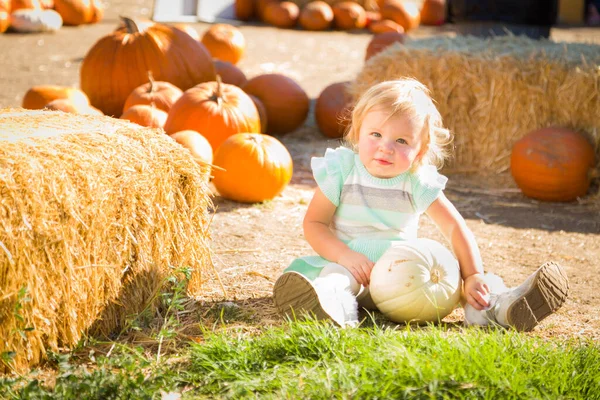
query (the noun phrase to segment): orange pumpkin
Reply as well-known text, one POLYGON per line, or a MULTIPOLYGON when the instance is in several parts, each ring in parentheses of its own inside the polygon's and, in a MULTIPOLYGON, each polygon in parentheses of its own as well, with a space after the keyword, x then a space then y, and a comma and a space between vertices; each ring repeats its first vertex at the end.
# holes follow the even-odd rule
POLYGON ((105 5, 99 0, 92 0, 92 16, 89 22, 90 24, 101 22, 104 16, 105 5))
POLYGON ((44 3, 39 0, 9 0, 11 12, 21 9, 35 9, 48 8, 52 8, 51 4, 44 3), (51 7, 44 7, 44 5, 49 6, 51 7))
POLYGON ((197 30, 191 26, 187 24, 181 23, 177 23, 173 25, 173 26, 185 32, 190 36, 196 40, 200 42, 201 38, 197 30))
POLYGON ((229 136, 242 132, 248 132, 252 133, 260 131, 260 123, 258 111, 251 98, 242 90, 236 86, 222 83, 217 75, 217 81, 203 83, 187 90, 171 108, 165 126, 165 131, 170 134, 183 130, 194 130, 203 134, 211 145, 215 152, 229 136))
POLYGON ((517 185, 526 196, 543 201, 572 201, 586 194, 594 173, 595 159, 594 149, 587 139, 577 132, 566 128, 554 127, 535 130, 527 134, 515 143, 512 149, 510 164, 511 173, 517 185))
POLYGON ((10 25, 10 20, 11 4, 10 0, 0 0, 0 33, 1 33, 5 32, 10 25))
POLYGON ((94 8, 92 0, 55 0, 54 9, 61 15, 64 25, 71 25, 75 26, 90 23, 94 15, 94 8))
POLYGON ((279 2, 279 0, 254 0, 254 10, 255 16, 256 16, 262 21, 264 21, 264 13, 266 8, 269 4, 279 2))
POLYGON ((360 29, 365 28, 367 21, 366 13, 363 7, 357 3, 350 1, 342 1, 344 2, 335 3, 332 7, 334 15, 334 24, 337 29, 345 30, 360 29))
POLYGON ((446 0, 424 0, 420 13, 420 22, 425 25, 440 25, 444 24, 446 17, 446 0))
POLYGON ((213 59, 214 63, 216 72, 221 78, 223 83, 231 84, 236 86, 241 87, 247 82, 247 78, 243 71, 230 62, 213 59))
POLYGON ((205 46, 213 58, 215 58, 235 64, 237 64, 243 56, 246 48, 246 41, 244 36, 238 28, 228 24, 212 24, 204 34, 201 39, 201 41, 205 46))
POLYGON ((169 136, 184 147, 189 150, 192 155, 199 163, 212 164, 213 160, 213 150, 207 139, 201 134, 192 130, 185 130, 183 131, 175 132, 169 136))
POLYGON ((284 1, 282 2, 272 2, 266 5, 263 12, 263 21, 268 24, 272 25, 279 28, 291 28, 295 26, 298 20, 300 11, 298 6, 296 4, 289 1, 284 1))
POLYGON ((68 99, 78 107, 89 106, 89 100, 85 93, 78 89, 73 87, 60 86, 54 85, 39 85, 30 88, 25 94, 22 103, 22 107, 28 109, 42 109, 50 102, 57 99, 68 99))
POLYGON ((352 103, 352 96, 347 92, 347 88, 350 82, 338 82, 328 86, 322 91, 317 99, 315 106, 315 117, 318 127, 325 136, 332 138, 341 138, 344 134, 349 123, 349 114, 352 103))
POLYGON ((277 73, 264 74, 251 78, 243 88, 246 93, 256 96, 262 101, 266 109, 268 124, 267 133, 272 134, 283 134, 291 132, 301 126, 304 122, 308 114, 310 102, 308 95, 295 81, 288 77, 277 73))
POLYGON ((300 12, 299 19, 298 21, 301 27, 307 30, 312 30, 317 31, 326 30, 330 28, 332 24, 334 16, 333 11, 330 5, 323 1, 318 0, 309 3, 304 6, 300 12))
POLYGON ((81 87, 90 99, 91 104, 103 111, 107 115, 120 115, 127 98, 135 88, 147 82, 149 70, 156 80, 169 82, 183 90, 187 89, 199 83, 214 80, 215 74, 213 62, 205 47, 187 34, 176 28, 163 24, 148 22, 141 28, 132 19, 124 18, 125 26, 105 36, 95 43, 84 58, 80 71, 81 87))
POLYGON ((222 169, 215 169, 213 182, 217 190, 222 197, 239 202, 248 203, 261 202, 272 199, 284 190, 292 178, 293 166, 292 158, 284 145, 274 137, 262 134, 240 133, 228 138, 215 153, 214 164, 222 169))
POLYGON ((148 105, 153 105, 157 108, 162 110, 168 112, 173 104, 179 99, 183 93, 183 91, 169 82, 159 81, 155 81, 152 76, 152 72, 148 74, 149 82, 139 86, 132 91, 126 100, 123 108, 123 112, 135 105, 141 104, 148 105))
POLYGON ((45 106, 45 109, 65 112, 77 114, 94 115, 102 115, 102 113, 97 109, 93 107, 88 104, 77 104, 66 98, 62 98, 60 99, 56 99, 52 101, 45 106))
POLYGON ((403 44, 405 40, 405 34, 401 32, 389 31, 391 32, 385 32, 374 35, 367 47, 365 57, 365 61, 369 59, 383 50, 394 43, 398 43, 403 44))
POLYGON ((167 119, 167 113, 164 111, 150 105, 138 104, 129 108, 121 115, 120 119, 125 119, 142 126, 154 128, 163 128, 167 119))
POLYGON ((257 97, 253 95, 249 95, 249 96, 253 101, 257 109, 259 115, 261 126, 261 133, 266 133, 268 124, 268 120, 267 116, 266 109, 262 101, 257 97))
POLYGON ((400 0, 387 0, 383 5, 380 10, 383 19, 390 19, 402 26, 406 32, 407 32, 418 27, 420 23, 420 11, 417 4, 412 2, 404 2, 400 0))
POLYGON ((404 28, 392 20, 386 19, 374 22, 369 25, 369 29, 372 33, 377 34, 387 32, 397 32, 402 33, 404 32, 404 28))
POLYGON ((243 21, 247 21, 251 20, 254 16, 254 0, 235 0, 234 7, 234 11, 236 19, 243 21))

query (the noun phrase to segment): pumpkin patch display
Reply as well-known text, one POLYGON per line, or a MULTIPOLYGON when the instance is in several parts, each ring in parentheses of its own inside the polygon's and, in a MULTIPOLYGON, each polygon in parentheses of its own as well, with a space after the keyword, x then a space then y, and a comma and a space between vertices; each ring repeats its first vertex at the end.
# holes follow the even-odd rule
POLYGON ((123 18, 125 26, 99 39, 86 54, 82 63, 80 73, 80 86, 90 99, 91 104, 110 116, 121 115, 126 99, 134 89, 148 81, 148 71, 152 72, 155 80, 170 82, 184 91, 200 83, 215 80, 215 74, 213 62, 205 46, 177 28, 163 24, 150 22, 142 24, 128 18, 123 18))
POLYGON ((214 186, 222 197, 239 202, 248 203, 261 202, 272 199, 284 190, 292 178, 293 166, 292 158, 285 146, 277 139, 268 135, 252 133, 240 133, 230 137, 216 150, 214 158, 214 165, 221 168, 213 170, 214 177, 213 182, 214 186))
POLYGON ((216 81, 203 83, 187 90, 172 107, 169 113, 164 129, 169 134, 184 130, 192 130, 203 133, 215 152, 229 136, 239 133, 245 132, 249 133, 260 132, 260 120, 257 108, 251 98, 241 89, 236 86, 222 83, 218 75, 216 81))
POLYGON ((159 128, 163 128, 167 119, 168 114, 162 110, 150 105, 138 104, 129 108, 121 115, 120 119, 125 119, 144 127, 159 128))
POLYGON ((212 57, 220 60, 229 62, 233 64, 237 64, 243 56, 246 48, 246 44, 245 37, 239 29, 229 24, 220 23, 211 25, 201 38, 201 42, 206 48, 212 57))
POLYGON ((130 93, 126 100, 123 108, 123 112, 135 105, 143 104, 144 105, 152 105, 159 109, 168 112, 173 104, 179 99, 183 93, 183 91, 171 83, 162 81, 155 81, 152 76, 152 73, 148 73, 148 82, 137 87, 130 93))
POLYGON ((183 131, 175 132, 169 136, 184 147, 189 150, 193 157, 200 163, 212 164, 213 160, 213 150, 207 139, 201 134, 192 130, 185 130, 183 131))
POLYGON ((284 75, 275 73, 264 74, 251 78, 243 88, 246 93, 256 96, 262 101, 266 110, 268 123, 267 130, 267 134, 286 134, 298 128, 304 123, 309 111, 310 101, 308 96, 304 90, 292 79, 284 75))
POLYGON ((552 201, 565 202, 572 201, 586 194, 590 185, 592 177, 599 175, 595 168, 595 156, 594 149, 585 137, 577 132, 566 128, 553 127, 535 130, 529 133, 515 143, 512 149, 510 163, 510 171, 517 185, 525 196, 544 201, 552 201))
POLYGON ((350 120, 350 108, 352 105, 352 96, 346 91, 350 82, 338 82, 327 86, 320 94, 315 105, 315 117, 318 127, 325 136, 332 138, 341 138, 345 132, 350 120))
POLYGON ((395 242, 377 262, 372 270, 370 280, 370 294, 377 308, 390 320, 398 323, 407 322, 438 322, 452 311, 459 302, 461 291, 461 277, 458 262, 447 248, 438 242, 429 239, 421 238, 408 241, 395 242))
POLYGON ((77 107, 89 106, 89 100, 86 94, 77 88, 55 85, 38 85, 30 88, 25 94, 22 101, 22 107, 26 109, 42 109, 50 102, 57 99, 67 99, 77 107))

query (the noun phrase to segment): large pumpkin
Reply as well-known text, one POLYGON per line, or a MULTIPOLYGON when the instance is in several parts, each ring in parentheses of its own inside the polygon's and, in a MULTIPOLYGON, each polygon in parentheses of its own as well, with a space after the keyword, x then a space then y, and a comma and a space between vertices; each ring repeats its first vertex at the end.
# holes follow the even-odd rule
POLYGON ((220 23, 211 25, 203 35, 201 41, 205 46, 212 57, 223 61, 227 61, 233 64, 237 64, 244 55, 246 47, 246 41, 244 36, 238 28, 229 24, 220 23))
POLYGON ((186 33, 177 28, 163 24, 149 22, 143 25, 124 17, 125 26, 103 37, 89 50, 82 63, 80 77, 82 90, 89 96, 91 104, 103 111, 107 115, 117 116, 121 115, 126 98, 135 88, 147 82, 149 70, 156 80, 169 82, 184 90, 203 82, 215 80, 215 74, 213 62, 205 47, 186 33))
POLYGON ((289 152, 281 142, 272 136, 262 134, 240 133, 230 137, 216 150, 213 164, 221 168, 214 168, 214 177, 213 182, 220 195, 225 198, 240 202, 249 203, 260 202, 272 199, 280 193, 290 182, 293 170, 293 163, 289 152))
POLYGON ((251 98, 241 89, 236 86, 222 83, 217 76, 217 81, 203 83, 187 90, 171 108, 165 126, 165 131, 169 134, 184 130, 193 130, 201 133, 208 140, 214 151, 230 136, 238 133, 247 132, 252 133, 261 131, 259 113, 251 98))
POLYGON ((512 175, 516 183, 525 195, 535 199, 547 201, 572 201, 586 194, 590 185, 591 179, 597 172, 594 168, 595 164, 595 156, 594 149, 587 139, 577 132, 564 128, 554 127, 535 130, 527 134, 515 143, 512 149, 510 165, 512 175))
POLYGON ((251 78, 243 88, 246 93, 251 94, 259 98, 263 103, 266 109, 268 122, 267 133, 272 134, 283 134, 291 132, 302 125, 308 115, 310 103, 309 97, 303 89, 292 79, 284 75, 275 73, 259 75, 251 78))
POLYGON ((397 242, 378 260, 372 270, 370 278, 370 294, 377 308, 389 319, 395 322, 437 322, 450 313, 459 302, 461 291, 461 277, 458 262, 447 248, 434 240, 426 239, 416 239, 408 241, 397 242))
POLYGON ((325 136, 332 138, 341 138, 344 134, 349 123, 350 111, 352 104, 352 97, 348 92, 348 86, 351 82, 337 82, 328 86, 322 91, 317 99, 315 106, 315 117, 318 127, 325 136))

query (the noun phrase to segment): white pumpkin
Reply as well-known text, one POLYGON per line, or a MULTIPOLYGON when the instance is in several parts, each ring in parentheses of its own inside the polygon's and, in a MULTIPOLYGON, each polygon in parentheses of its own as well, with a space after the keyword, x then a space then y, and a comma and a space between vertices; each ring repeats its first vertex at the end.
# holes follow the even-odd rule
POLYGON ((428 239, 416 239, 414 240, 394 243, 378 261, 373 268, 370 279, 370 293, 375 305, 387 318, 395 322, 437 322, 450 313, 459 302, 462 284, 458 262, 447 248, 438 242, 428 239))
POLYGON ((11 27, 16 31, 25 33, 42 32, 52 32, 56 31, 62 27, 62 17, 58 12, 48 9, 19 9, 11 13, 11 27))

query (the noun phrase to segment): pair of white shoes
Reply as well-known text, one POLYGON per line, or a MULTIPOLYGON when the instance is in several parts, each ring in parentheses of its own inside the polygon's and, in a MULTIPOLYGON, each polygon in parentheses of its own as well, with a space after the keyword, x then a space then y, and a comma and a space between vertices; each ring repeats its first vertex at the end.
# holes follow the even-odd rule
MULTIPOLYGON (((491 291, 489 309, 480 311, 467 304, 465 308, 465 325, 499 325, 506 328, 512 327, 519 331, 530 331, 545 318, 560 308, 568 296, 568 279, 563 269, 557 263, 549 262, 542 265, 518 287, 510 289, 505 286, 502 279, 492 274, 487 274, 486 279, 491 291)), ((298 317, 302 314, 308 314, 320 319, 328 319, 343 327, 358 325, 358 306, 356 298, 349 290, 347 278, 337 274, 316 278, 312 283, 301 274, 294 272, 286 272, 276 282, 274 288, 274 301, 279 311, 283 314, 298 317)))

